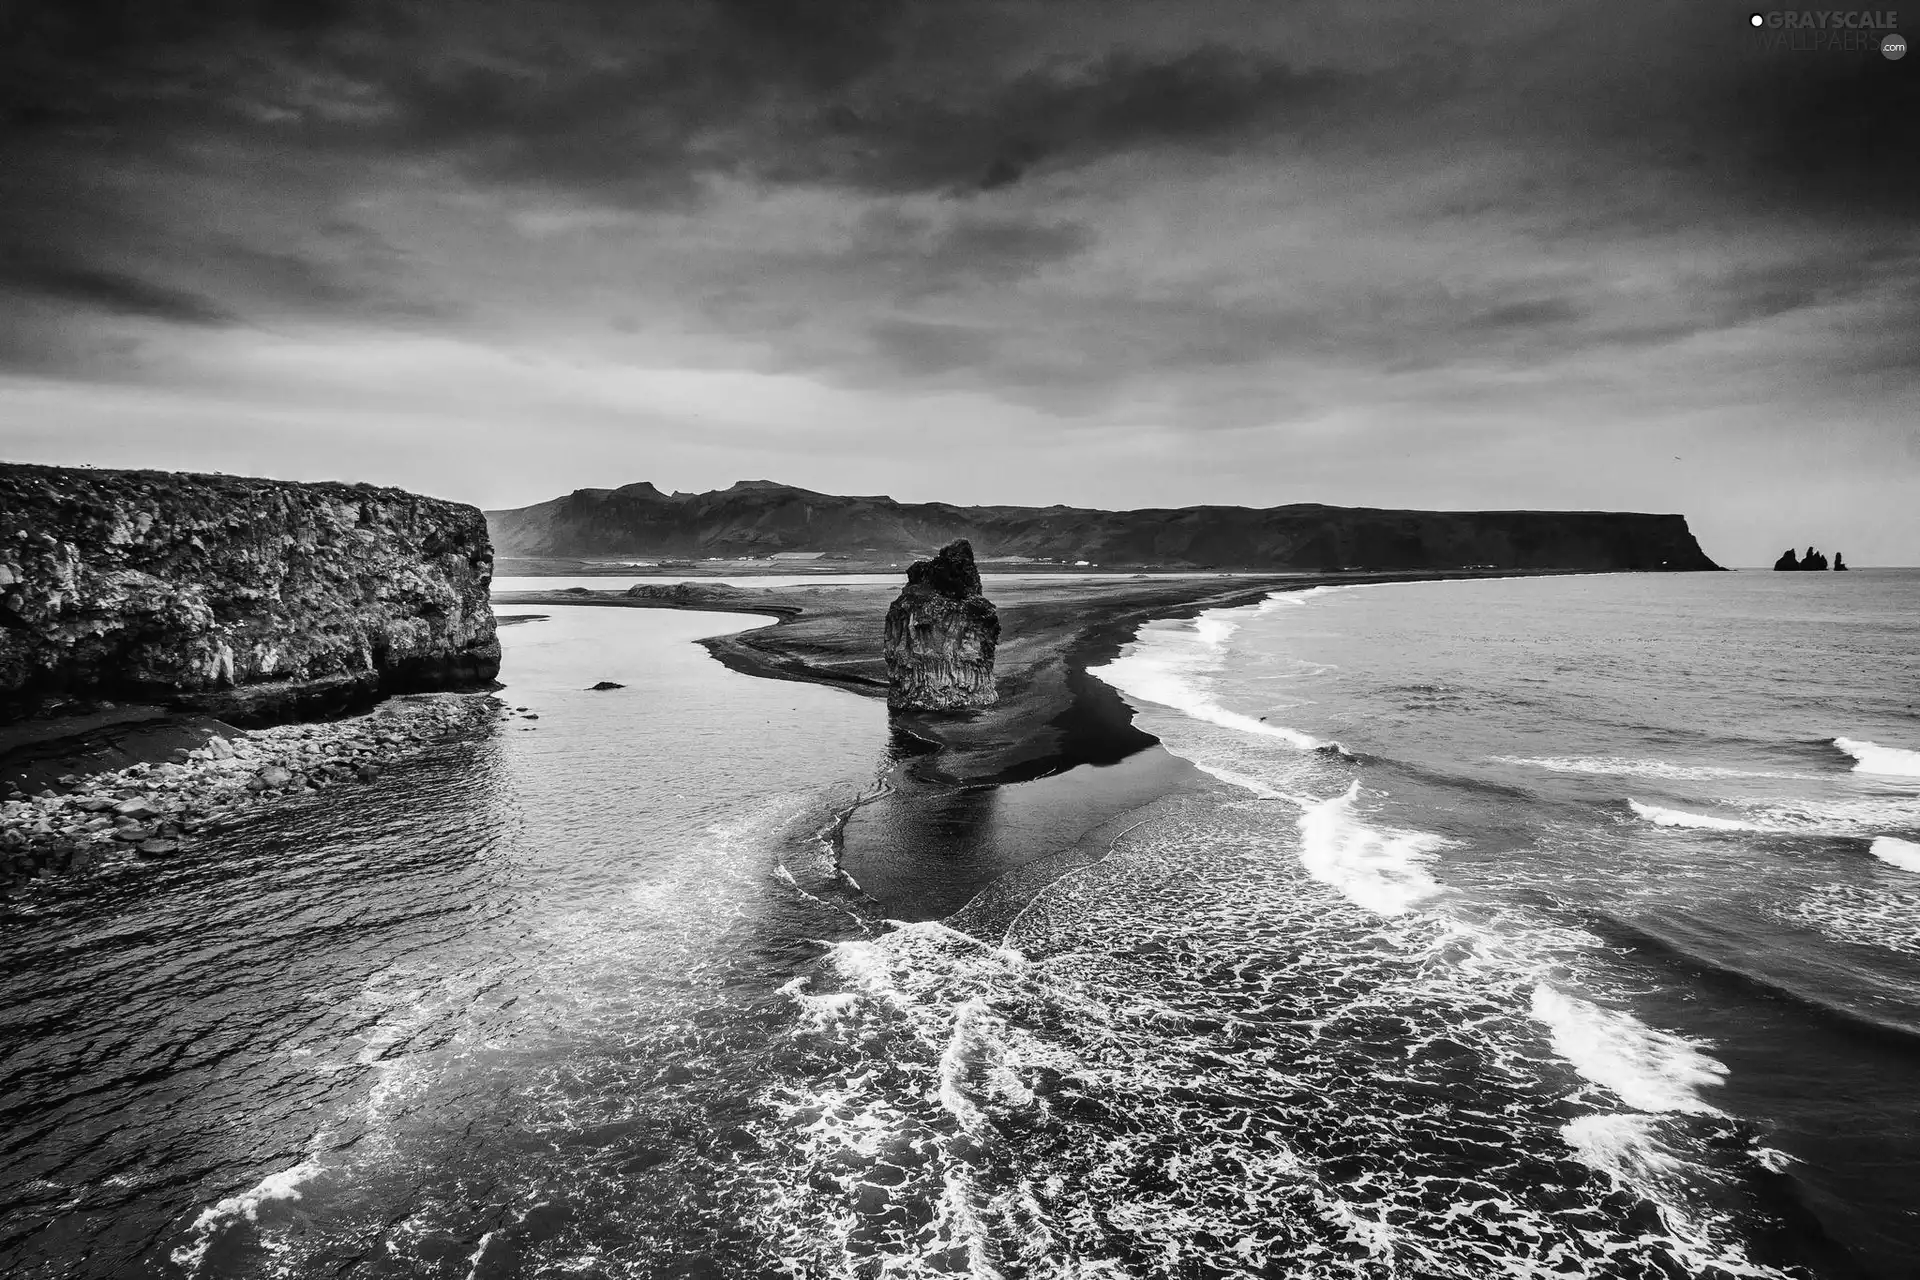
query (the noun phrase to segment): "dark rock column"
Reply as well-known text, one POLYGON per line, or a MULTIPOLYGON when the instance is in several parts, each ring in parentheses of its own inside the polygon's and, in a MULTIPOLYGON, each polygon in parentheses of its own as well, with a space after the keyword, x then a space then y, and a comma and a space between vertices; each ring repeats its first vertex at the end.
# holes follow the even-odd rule
POLYGON ((991 705, 996 699, 993 670, 1000 625, 995 606, 985 597, 969 541, 961 538, 942 548, 932 559, 916 562, 908 570, 908 584, 890 607, 886 618, 884 652, 890 680, 889 707, 896 710, 957 710, 991 705))

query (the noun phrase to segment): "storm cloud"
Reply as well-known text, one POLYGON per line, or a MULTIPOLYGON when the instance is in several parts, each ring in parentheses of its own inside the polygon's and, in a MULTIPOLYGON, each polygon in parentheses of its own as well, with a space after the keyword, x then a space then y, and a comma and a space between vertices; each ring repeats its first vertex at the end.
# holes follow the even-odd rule
POLYGON ((1429 506, 1575 506, 1686 510, 1718 559, 1760 563, 1788 541, 1841 545, 1860 564, 1920 557, 1915 419, 1920 340, 1920 65, 1867 52, 1769 47, 1730 3, 1520 11, 1497 4, 961 0, 502 0, 488 4, 78 0, 7 8, 0 30, 0 433, 8 456, 380 479, 502 506, 609 481, 694 488, 762 474, 814 487, 932 499, 1117 505, 1311 500, 1429 506), (958 432, 981 451, 930 471, 918 449, 958 432))

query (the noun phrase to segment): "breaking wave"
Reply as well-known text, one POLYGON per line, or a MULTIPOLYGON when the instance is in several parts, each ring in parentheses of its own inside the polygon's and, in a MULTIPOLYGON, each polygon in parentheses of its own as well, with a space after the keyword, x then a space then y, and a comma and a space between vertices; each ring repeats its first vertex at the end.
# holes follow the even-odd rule
POLYGON ((1534 767, 1560 773, 1647 777, 1655 779, 1692 781, 1733 778, 1763 778, 1787 780, 1814 780, 1814 775, 1807 775, 1745 770, 1719 766, 1675 764, 1667 761, 1614 756, 1529 757, 1495 756, 1490 759, 1495 763, 1534 767))
POLYGON ((1335 888, 1354 903, 1382 915, 1398 915, 1443 892, 1424 864, 1444 842, 1426 833, 1383 830, 1366 825, 1355 812, 1360 783, 1356 780, 1343 795, 1309 804, 1297 822, 1302 836, 1301 863, 1314 878, 1335 888))
POLYGON ((1661 826, 1707 830, 1757 832, 1765 829, 1752 823, 1708 815, 1698 814, 1646 804, 1629 799, 1628 804, 1632 811, 1641 818, 1661 826))
POLYGON ((1920 778, 1920 751, 1880 745, 1872 742, 1837 737, 1832 740, 1833 745, 1856 760, 1853 772, 1891 776, 1920 778))
POLYGON ((1655 1113, 1676 1112, 1711 1115, 1719 1112, 1700 1097, 1698 1089, 1722 1084, 1728 1068, 1704 1053, 1699 1042, 1652 1029, 1632 1016, 1565 994, 1544 983, 1535 987, 1530 1005, 1534 1018, 1549 1027, 1553 1047, 1584 1078, 1608 1089, 1634 1110, 1655 1113))
POLYGON ((1228 709, 1219 703, 1212 686, 1227 653, 1227 641, 1241 624, 1231 615, 1245 610, 1213 610, 1179 628, 1143 633, 1123 654, 1104 666, 1089 668, 1088 673, 1129 697, 1167 707, 1199 720, 1239 732, 1276 740, 1303 751, 1329 749, 1337 745, 1291 728, 1228 709))
POLYGON ((1873 840, 1870 849, 1873 856, 1882 861, 1906 871, 1920 873, 1920 843, 1894 837, 1883 836, 1873 840))

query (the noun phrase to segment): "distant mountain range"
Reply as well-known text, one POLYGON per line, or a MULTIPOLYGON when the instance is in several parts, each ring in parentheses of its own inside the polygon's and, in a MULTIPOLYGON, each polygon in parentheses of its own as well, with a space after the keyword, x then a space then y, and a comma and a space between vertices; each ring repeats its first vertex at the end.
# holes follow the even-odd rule
POLYGON ((1008 557, 1115 568, 1314 569, 1437 569, 1483 567, 1507 569, 1700 570, 1719 568, 1700 549, 1682 515, 1599 512, 1509 511, 1462 512, 1391 510, 1296 504, 1267 508, 1211 506, 1115 511, 1068 507, 958 506, 942 503, 900 503, 888 497, 830 495, 766 481, 741 481, 724 490, 693 494, 665 493, 645 482, 609 489, 585 489, 528 507, 486 512, 497 556, 517 558, 730 559, 813 552, 860 561, 895 561, 928 553, 955 537, 966 536, 981 559, 1008 557))

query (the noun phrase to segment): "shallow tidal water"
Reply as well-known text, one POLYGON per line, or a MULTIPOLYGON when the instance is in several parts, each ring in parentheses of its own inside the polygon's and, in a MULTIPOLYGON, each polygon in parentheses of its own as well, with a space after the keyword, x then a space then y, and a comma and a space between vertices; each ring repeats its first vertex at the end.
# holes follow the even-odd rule
POLYGON ((4 925, 0 987, 0 1271, 8 1276, 523 1275, 558 1273, 646 1276, 761 1255, 748 1224, 764 1194, 734 1172, 755 1143, 746 1128, 760 1083, 749 1060, 777 1039, 787 969, 818 951, 806 939, 846 915, 804 895, 800 885, 833 876, 816 832, 876 774, 885 709, 834 689, 734 676, 690 641, 766 619, 661 611, 567 610, 503 632, 508 702, 540 717, 505 720, 484 740, 451 744, 363 789, 322 794, 262 817, 173 864, 149 864, 62 889, 4 925), (603 678, 628 687, 588 693, 603 678))
POLYGON ((192 859, 60 888, 0 925, 0 1271, 9 1276, 854 1277, 1905 1277, 1920 1241, 1920 715, 1920 574, 1810 578, 1748 574, 1539 579, 1324 589, 1149 628, 1099 674, 1166 744, 1110 768, 869 808, 891 775, 884 707, 839 690, 728 673, 691 640, 761 618, 565 607, 503 633, 511 718, 362 790, 327 794, 263 817, 192 859), (884 812, 836 866, 835 831, 884 812))

